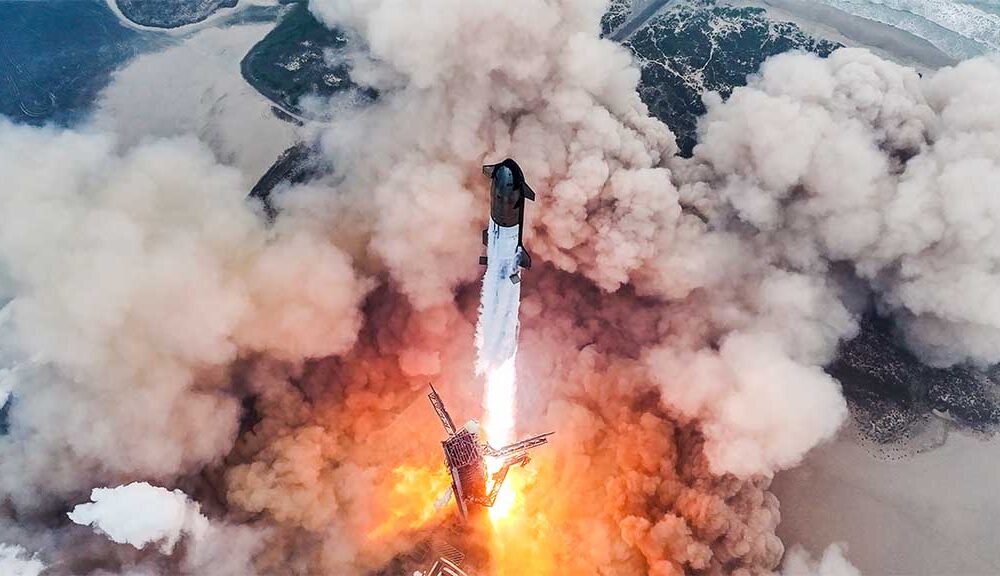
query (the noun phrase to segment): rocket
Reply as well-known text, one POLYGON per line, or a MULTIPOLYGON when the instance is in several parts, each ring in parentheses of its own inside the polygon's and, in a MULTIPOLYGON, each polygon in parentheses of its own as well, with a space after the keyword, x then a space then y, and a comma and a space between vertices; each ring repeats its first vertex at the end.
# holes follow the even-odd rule
POLYGON ((483 175, 491 179, 491 217, 489 228, 483 230, 482 241, 487 250, 487 256, 480 257, 480 264, 492 269, 508 278, 514 285, 520 282, 520 269, 531 269, 531 259, 523 244, 524 212, 526 200, 535 201, 535 193, 526 182, 521 168, 513 159, 509 158, 498 164, 483 166, 483 175))

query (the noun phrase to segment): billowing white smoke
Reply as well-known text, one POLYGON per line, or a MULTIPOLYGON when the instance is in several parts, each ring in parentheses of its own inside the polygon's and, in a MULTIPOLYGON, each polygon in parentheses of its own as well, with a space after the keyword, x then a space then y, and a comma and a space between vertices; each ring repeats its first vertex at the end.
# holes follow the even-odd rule
MULTIPOLYGON (((605 7, 601 0, 556 3, 533 0, 506 2, 451 0, 313 0, 311 10, 330 24, 353 27, 368 41, 374 57, 405 79, 387 88, 377 112, 340 119, 325 141, 336 165, 355 167, 337 192, 363 206, 374 222, 371 248, 418 306, 434 304, 456 284, 469 280, 463 268, 433 266, 433 262, 476 261, 476 225, 486 219, 488 201, 476 169, 484 160, 515 156, 540 194, 525 234, 534 254, 561 269, 580 274, 609 292, 631 283, 643 293, 664 301, 684 302, 669 321, 678 329, 662 342, 651 342, 648 365, 663 387, 665 401, 688 417, 703 420, 715 469, 746 475, 771 472, 795 464, 808 449, 834 433, 847 413, 836 382, 822 371, 840 339, 853 333, 854 321, 825 277, 789 268, 739 234, 710 228, 695 216, 682 212, 676 180, 684 185, 696 169, 681 165, 676 175, 669 167, 677 150, 671 133, 649 114, 635 92, 639 77, 624 48, 598 38, 598 20, 605 7), (406 241, 417 235, 427 240, 419 243, 406 241)), ((709 186, 683 192, 697 203, 709 186)))
POLYGON ((91 494, 92 502, 78 505, 68 514, 69 519, 80 525, 89 525, 115 542, 141 549, 150 544, 156 543, 162 553, 170 554, 183 534, 196 540, 203 539, 209 528, 209 521, 200 511, 200 507, 179 490, 171 491, 142 482, 137 482, 114 488, 95 488, 91 494))
POLYGON ((126 544, 140 550, 151 544, 156 544, 160 554, 173 555, 179 542, 184 541, 184 551, 180 555, 179 572, 220 576, 237 576, 253 573, 252 557, 261 551, 261 533, 253 529, 212 522, 202 514, 200 505, 179 490, 167 490, 141 481, 113 488, 95 488, 91 493, 92 502, 77 505, 67 516, 73 523, 93 527, 94 531, 119 544, 126 544))
POLYGON ((765 332, 733 333, 726 337, 718 350, 703 349, 696 352, 679 351, 669 346, 657 348, 648 354, 648 364, 661 384, 665 401, 688 417, 700 419, 707 441, 706 450, 714 470, 719 473, 731 472, 743 476, 769 473, 796 465, 808 449, 833 436, 847 415, 847 407, 836 381, 822 371, 821 364, 797 362, 791 358, 781 339, 765 332))
POLYGON ((209 150, 193 140, 154 141, 137 146, 121 156, 114 152, 114 140, 105 136, 20 127, 0 122, 0 171, 6 176, 0 192, 0 267, 6 270, 17 296, 4 310, 11 315, 0 331, 5 350, 32 362, 19 368, 13 393, 18 407, 10 413, 10 435, 0 437, 0 493, 26 509, 52 505, 44 497, 51 493, 68 495, 88 485, 128 479, 169 479, 198 468, 228 452, 236 435, 239 411, 225 368, 241 354, 257 351, 294 361, 346 351, 354 342, 361 320, 358 304, 370 285, 355 275, 348 257, 325 240, 307 220, 271 230, 245 199, 248 182, 235 170, 216 164, 209 150))
POLYGON ((709 113, 701 120, 696 158, 710 173, 701 175, 715 192, 703 196, 709 208, 753 227, 754 241, 787 266, 814 274, 826 274, 833 263, 844 262, 878 294, 878 303, 900 323, 911 345, 924 359, 940 363, 1000 361, 1000 297, 993 288, 1000 282, 1000 199, 994 191, 1000 179, 1000 100, 1000 68, 994 60, 977 59, 920 79, 917 73, 859 50, 840 50, 825 60, 799 53, 773 57, 746 89, 737 89, 727 102, 709 99, 709 113))
POLYGON ((31 557, 22 547, 7 545, 0 543, 0 574, 7 576, 39 576, 46 567, 45 564, 36 558, 31 557))
POLYGON ((1000 360, 1000 319, 985 286, 996 285, 998 216, 992 185, 1000 181, 996 142, 1000 136, 993 118, 1000 81, 1000 68, 991 60, 974 60, 922 79, 912 70, 887 62, 861 50, 844 49, 826 59, 804 54, 786 54, 767 61, 760 73, 725 102, 710 95, 693 160, 674 162, 683 197, 711 217, 711 228, 667 258, 697 263, 721 258, 729 237, 736 235, 740 244, 725 261, 726 278, 707 277, 715 298, 719 289, 749 304, 750 317, 731 309, 732 298, 711 306, 733 333, 715 337, 717 345, 687 356, 672 345, 648 357, 663 382, 667 401, 688 415, 702 418, 715 468, 745 474, 794 465, 803 452, 834 432, 846 412, 835 383, 818 368, 829 361, 838 339, 852 336, 853 321, 839 292, 858 288, 840 285, 834 266, 848 267, 860 284, 873 292, 877 306, 899 323, 913 349, 926 361, 945 363, 968 361, 988 363, 1000 360))
POLYGON ((844 547, 839 545, 830 545, 819 560, 812 559, 806 550, 801 547, 794 547, 786 553, 781 572, 782 576, 861 576, 861 572, 846 559, 844 547))

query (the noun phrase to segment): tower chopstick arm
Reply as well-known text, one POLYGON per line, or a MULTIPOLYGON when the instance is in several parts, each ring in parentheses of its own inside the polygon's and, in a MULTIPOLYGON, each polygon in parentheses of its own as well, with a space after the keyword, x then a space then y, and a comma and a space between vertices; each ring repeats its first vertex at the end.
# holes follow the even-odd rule
POLYGON ((430 384, 431 392, 428 396, 447 433, 451 436, 456 433, 456 428, 441 399, 432 385, 430 384))
POLYGON ((548 442, 548 437, 555 433, 546 433, 497 449, 491 447, 487 445, 483 451, 489 456, 502 458, 540 446, 548 442))

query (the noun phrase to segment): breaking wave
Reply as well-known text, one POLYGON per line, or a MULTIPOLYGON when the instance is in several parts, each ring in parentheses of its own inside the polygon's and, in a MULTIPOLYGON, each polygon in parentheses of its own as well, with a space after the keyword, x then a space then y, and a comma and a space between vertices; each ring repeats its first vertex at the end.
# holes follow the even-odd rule
POLYGON ((907 32, 928 41, 947 54, 957 59, 965 59, 1000 49, 1000 4, 993 2, 966 3, 949 0, 817 0, 820 2, 852 15, 885 24, 907 32))

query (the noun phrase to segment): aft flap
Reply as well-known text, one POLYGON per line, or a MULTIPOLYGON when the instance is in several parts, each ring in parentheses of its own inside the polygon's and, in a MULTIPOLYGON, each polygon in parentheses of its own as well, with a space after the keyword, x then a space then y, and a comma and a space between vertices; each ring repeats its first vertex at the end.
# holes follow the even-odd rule
POLYGON ((518 265, 525 269, 530 269, 532 265, 530 254, 522 247, 518 254, 518 265))
POLYGON ((527 183, 524 183, 522 187, 522 193, 524 198, 531 201, 535 201, 535 194, 534 192, 527 183))

